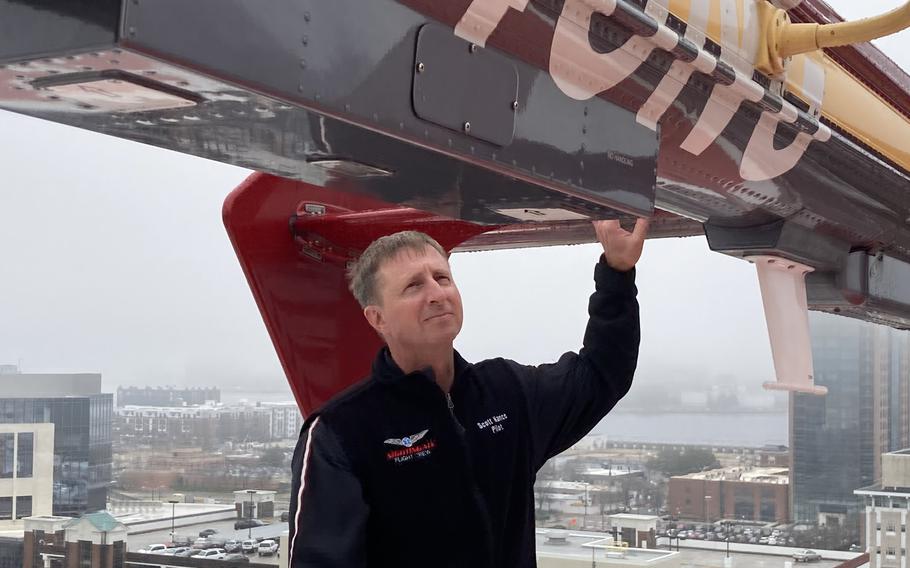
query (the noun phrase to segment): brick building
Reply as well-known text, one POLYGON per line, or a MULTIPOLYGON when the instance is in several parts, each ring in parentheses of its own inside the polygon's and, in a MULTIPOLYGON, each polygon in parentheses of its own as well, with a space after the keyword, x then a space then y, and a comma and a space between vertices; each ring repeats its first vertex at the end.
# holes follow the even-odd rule
POLYGON ((789 477, 787 468, 755 468, 749 469, 734 467, 695 473, 683 476, 672 477, 669 484, 668 507, 670 513, 684 519, 712 522, 723 519, 732 520, 750 520, 768 522, 787 522, 790 516, 789 505, 789 477))

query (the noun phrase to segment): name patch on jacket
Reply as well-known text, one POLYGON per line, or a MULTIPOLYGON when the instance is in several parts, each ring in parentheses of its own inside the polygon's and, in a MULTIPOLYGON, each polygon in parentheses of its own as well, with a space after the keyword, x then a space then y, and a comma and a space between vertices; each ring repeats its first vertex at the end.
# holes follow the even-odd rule
POLYGON ((424 430, 418 433, 400 438, 394 438, 386 439, 383 443, 394 446, 399 446, 402 448, 393 450, 387 452, 387 460, 400 463, 428 457, 436 446, 435 440, 430 439, 420 443, 424 438, 429 430, 424 430))
POLYGON ((489 428, 492 433, 497 433, 503 431, 504 427, 503 423, 509 418, 506 413, 504 413, 489 418, 476 424, 479 430, 483 430, 489 428))

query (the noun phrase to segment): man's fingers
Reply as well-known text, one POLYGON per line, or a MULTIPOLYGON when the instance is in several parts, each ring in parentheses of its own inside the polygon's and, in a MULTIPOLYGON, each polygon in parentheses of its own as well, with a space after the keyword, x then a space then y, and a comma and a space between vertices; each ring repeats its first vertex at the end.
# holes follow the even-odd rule
POLYGON ((633 230, 633 234, 637 239, 644 240, 647 236, 650 225, 650 220, 646 218, 638 218, 636 222, 635 226, 633 230))
POLYGON ((614 219, 615 220, 601 220, 593 222, 594 226, 597 231, 605 234, 609 231, 614 230, 620 226, 619 221, 614 219))
POLYGON ((619 226, 619 222, 616 220, 603 220, 599 221, 594 221, 593 224, 598 241, 603 243, 607 240, 609 233, 619 226))

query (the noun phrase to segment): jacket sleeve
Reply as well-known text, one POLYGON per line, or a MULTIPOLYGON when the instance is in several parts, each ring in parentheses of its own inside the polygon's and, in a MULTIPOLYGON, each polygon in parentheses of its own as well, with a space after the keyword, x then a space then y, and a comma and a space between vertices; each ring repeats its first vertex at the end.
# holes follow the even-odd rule
POLYGON ((366 526, 368 515, 368 507, 363 498, 361 483, 352 471, 347 458, 333 432, 319 416, 304 425, 292 461, 292 488, 289 512, 289 552, 288 567, 294 568, 366 567, 366 526))
POLYGON ((510 362, 524 391, 528 408, 535 467, 539 469, 548 459, 570 447, 588 433, 615 405, 629 390, 637 363, 640 335, 639 309, 636 297, 635 269, 625 272, 614 271, 602 258, 595 268, 595 290, 589 301, 589 319, 580 353, 565 353, 556 363, 530 367, 510 362))

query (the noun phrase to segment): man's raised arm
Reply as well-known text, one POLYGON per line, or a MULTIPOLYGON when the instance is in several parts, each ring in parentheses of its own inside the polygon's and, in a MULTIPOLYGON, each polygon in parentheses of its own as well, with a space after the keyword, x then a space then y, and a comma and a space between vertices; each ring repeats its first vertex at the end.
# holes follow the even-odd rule
POLYGON ((530 367, 513 364, 527 399, 535 465, 538 469, 551 457, 570 447, 589 432, 629 390, 637 363, 640 335, 639 312, 634 267, 640 257, 648 226, 648 220, 639 219, 632 233, 623 230, 617 221, 594 222, 595 231, 604 249, 604 255, 594 269, 595 290, 589 301, 589 319, 580 353, 566 353, 556 363, 530 367))

